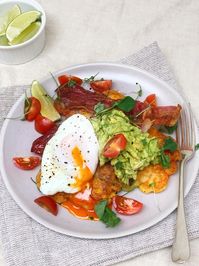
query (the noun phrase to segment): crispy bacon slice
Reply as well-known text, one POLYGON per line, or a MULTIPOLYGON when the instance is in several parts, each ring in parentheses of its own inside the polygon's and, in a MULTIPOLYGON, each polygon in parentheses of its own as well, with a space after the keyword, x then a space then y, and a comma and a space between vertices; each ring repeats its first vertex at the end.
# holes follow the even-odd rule
MULTIPOLYGON (((94 106, 99 102, 104 103, 105 107, 109 107, 116 101, 109 98, 105 95, 101 93, 93 92, 85 89, 79 85, 76 85, 72 87, 68 87, 66 83, 65 85, 58 86, 57 93, 58 97, 53 104, 60 114, 66 117, 72 114, 77 112, 84 113, 88 116, 92 115, 94 110, 94 106)), ((137 101, 136 102, 135 106, 132 111, 127 114, 132 116, 133 120, 139 124, 142 124, 143 120, 148 119, 153 121, 153 125, 160 125, 171 126, 175 125, 179 117, 181 109, 181 105, 173 106, 153 106, 150 108, 147 108, 151 106, 145 102, 137 101)))
POLYGON ((71 109, 84 109, 89 112, 93 113, 94 107, 97 103, 101 102, 102 103, 107 107, 111 106, 114 101, 114 100, 108 98, 104 95, 100 93, 93 92, 85 89, 78 85, 76 85, 73 87, 68 87, 67 85, 63 86, 63 85, 59 87, 58 88, 56 92, 57 92, 58 97, 54 104, 56 109, 60 112, 60 114, 65 116, 71 109))
POLYGON ((45 147, 47 143, 53 136, 57 130, 58 128, 57 124, 56 126, 51 129, 45 134, 38 138, 32 143, 31 152, 33 152, 39 155, 42 155, 45 147))
POLYGON ((178 104, 177 106, 162 106, 154 107, 150 109, 144 114, 144 119, 148 118, 153 121, 153 125, 159 126, 161 125, 170 126, 168 127, 174 126, 177 122, 179 118, 182 107, 178 104))

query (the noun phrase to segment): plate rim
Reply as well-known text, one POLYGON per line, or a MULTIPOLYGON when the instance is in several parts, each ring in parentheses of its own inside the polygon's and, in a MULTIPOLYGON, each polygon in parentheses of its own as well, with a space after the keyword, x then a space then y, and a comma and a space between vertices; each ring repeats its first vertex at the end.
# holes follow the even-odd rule
MULTIPOLYGON (((90 239, 110 239, 123 237, 137 233, 147 229, 155 225, 164 219, 170 214, 177 208, 177 201, 168 208, 161 213, 160 213, 148 222, 143 225, 136 226, 136 230, 130 229, 121 232, 117 232, 109 233, 107 237, 106 234, 100 235, 95 233, 88 236, 88 233, 76 233, 75 231, 71 232, 70 230, 64 229, 58 226, 51 223, 37 215, 31 210, 24 205, 23 201, 21 201, 19 196, 14 191, 9 183, 6 172, 4 168, 3 157, 3 150, 5 134, 6 130, 9 120, 4 120, 0 133, 0 147, 1 145, 0 154, 0 170, 2 177, 2 179, 9 193, 14 200, 21 209, 29 216, 37 222, 46 227, 52 230, 65 235, 79 238, 90 239)), ((53 75, 57 76, 61 72, 69 70, 71 71, 76 68, 97 66, 98 65, 103 66, 103 65, 115 67, 121 67, 126 69, 130 69, 141 73, 149 78, 154 80, 161 84, 169 90, 173 92, 176 96, 182 100, 184 106, 187 106, 187 102, 184 96, 179 94, 180 93, 169 84, 152 73, 149 72, 138 67, 133 66, 120 63, 106 62, 101 62, 96 62, 80 64, 74 64, 53 72, 53 75)), ((12 115, 24 96, 23 93, 12 106, 7 115, 11 117, 12 115)), ((185 197, 186 197, 193 185, 196 179, 197 175, 196 175, 192 182, 185 188, 185 197)), ((47 76, 47 75, 40 79, 41 82, 43 82, 51 77, 47 76)), ((196 121, 194 117, 195 130, 196 132, 196 121)))

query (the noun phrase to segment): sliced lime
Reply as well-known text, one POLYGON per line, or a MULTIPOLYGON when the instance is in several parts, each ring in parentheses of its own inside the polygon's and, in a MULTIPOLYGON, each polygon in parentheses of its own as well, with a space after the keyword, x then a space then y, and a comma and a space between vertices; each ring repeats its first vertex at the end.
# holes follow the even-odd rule
POLYGON ((41 25, 41 23, 39 22, 33 22, 30 26, 25 29, 22 33, 11 42, 8 44, 13 45, 14 45, 25 42, 26 41, 32 38, 38 31, 41 25))
POLYGON ((18 5, 14 5, 11 9, 7 11, 4 15, 0 17, 0 36, 4 35, 6 31, 7 27, 13 19, 14 19, 19 15, 21 14, 21 11, 19 6, 18 5))
POLYGON ((53 104, 53 100, 48 94, 41 84, 38 81, 34 80, 31 87, 31 92, 32 96, 36 98, 40 101, 41 107, 41 111, 42 116, 46 117, 51 120, 54 121, 61 119, 59 114, 55 108, 53 104))
POLYGON ((8 41, 5 35, 1 36, 0 37, 0 45, 3 46, 8 46, 8 44, 9 46, 8 41))
POLYGON ((30 11, 23 13, 15 18, 8 26, 6 32, 6 36, 9 41, 10 42, 11 42, 16 38, 28 27, 34 22, 41 17, 41 12, 37 11, 33 10, 35 11, 30 11))

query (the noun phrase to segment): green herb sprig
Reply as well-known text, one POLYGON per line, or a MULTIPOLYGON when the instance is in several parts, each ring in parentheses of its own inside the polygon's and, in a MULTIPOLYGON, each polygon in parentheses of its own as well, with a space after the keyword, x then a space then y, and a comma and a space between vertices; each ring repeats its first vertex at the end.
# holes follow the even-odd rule
POLYGON ((177 128, 177 122, 175 125, 170 127, 166 126, 162 126, 158 129, 162 132, 164 132, 168 134, 172 134, 177 128))
POLYGON ((108 201, 106 200, 102 200, 97 204, 95 206, 95 211, 100 220, 101 221, 106 224, 107 227, 114 227, 118 224, 119 224, 121 220, 111 209, 107 207, 108 203, 108 201))
POLYGON ((69 87, 73 87, 78 83, 74 80, 70 79, 67 83, 67 86, 69 87))
POLYGON ((134 108, 136 101, 132 98, 133 97, 127 96, 122 99, 114 103, 111 107, 107 108, 106 108, 104 104, 102 103, 101 102, 96 105, 95 105, 94 109, 96 114, 99 115, 103 114, 104 113, 113 109, 113 108, 117 108, 125 112, 129 112, 134 108))
POLYGON ((161 156, 160 154, 161 163, 164 169, 165 168, 169 168, 170 166, 170 157, 166 154, 165 153, 166 149, 167 150, 171 152, 175 152, 173 151, 177 150, 177 144, 173 139, 169 137, 169 138, 166 139, 164 144, 162 148, 161 149, 161 156))
POLYGON ((199 143, 195 145, 195 150, 196 152, 199 148, 199 143))
POLYGON ((97 73, 96 74, 91 76, 88 78, 84 78, 83 81, 85 83, 89 83, 95 80, 96 76, 100 73, 99 72, 97 73))

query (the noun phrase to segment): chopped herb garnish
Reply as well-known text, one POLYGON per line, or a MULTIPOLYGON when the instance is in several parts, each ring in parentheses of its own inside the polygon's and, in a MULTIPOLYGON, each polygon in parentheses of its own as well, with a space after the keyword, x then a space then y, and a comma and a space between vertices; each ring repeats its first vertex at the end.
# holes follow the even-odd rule
MULTIPOLYGON (((96 73, 96 74, 91 76, 88 78, 84 78, 83 82, 85 83, 89 83, 95 80, 95 78, 99 73, 100 72, 96 73)), ((102 78, 102 80, 103 80, 103 79, 102 78)))
POLYGON ((116 107, 120 109, 125 112, 129 112, 134 108, 135 104, 135 100, 131 97, 129 96, 127 96, 125 97, 119 101, 113 104, 113 107, 116 107))
POLYGON ((195 150, 198 150, 199 148, 199 143, 195 145, 195 150))
POLYGON ((166 150, 173 152, 177 149, 177 144, 173 139, 169 137, 169 138, 166 139, 164 145, 161 150, 161 162, 163 167, 165 168, 169 168, 170 166, 170 157, 166 154, 165 153, 166 150))
POLYGON ((67 86, 70 87, 74 87, 77 83, 77 82, 71 79, 67 82, 67 86))
POLYGON ((164 133, 172 134, 177 128, 177 122, 175 125, 170 127, 166 126, 162 126, 158 129, 162 132, 166 132, 164 133))
POLYGON ((119 101, 115 102, 111 107, 107 108, 105 108, 105 106, 101 103, 97 103, 99 104, 95 105, 94 109, 97 115, 98 115, 111 110, 114 108, 117 108, 125 112, 129 112, 133 109, 135 105, 135 101, 132 97, 128 96, 125 97, 119 101))
POLYGON ((115 164, 116 169, 119 170, 123 168, 123 163, 119 161, 115 164))
POLYGON ((144 146, 148 144, 147 143, 146 139, 142 139, 142 143, 144 146))
POLYGON ((95 211, 100 220, 101 221, 106 224, 107 227, 113 227, 117 225, 121 220, 111 209, 107 207, 108 202, 107 200, 103 200, 101 201, 95 205, 95 211))
POLYGON ((154 187, 155 186, 155 182, 151 182, 150 184, 149 182, 149 187, 154 187))
POLYGON ((164 169, 165 168, 169 168, 170 166, 170 157, 168 155, 163 152, 165 151, 161 151, 161 163, 164 169))
POLYGON ((94 110, 96 114, 97 114, 104 110, 105 109, 105 105, 102 103, 100 102, 94 106, 94 110))
POLYGON ((170 138, 166 138, 163 148, 164 152, 166 150, 172 151, 170 152, 174 152, 177 148, 177 144, 173 139, 169 137, 170 138))

